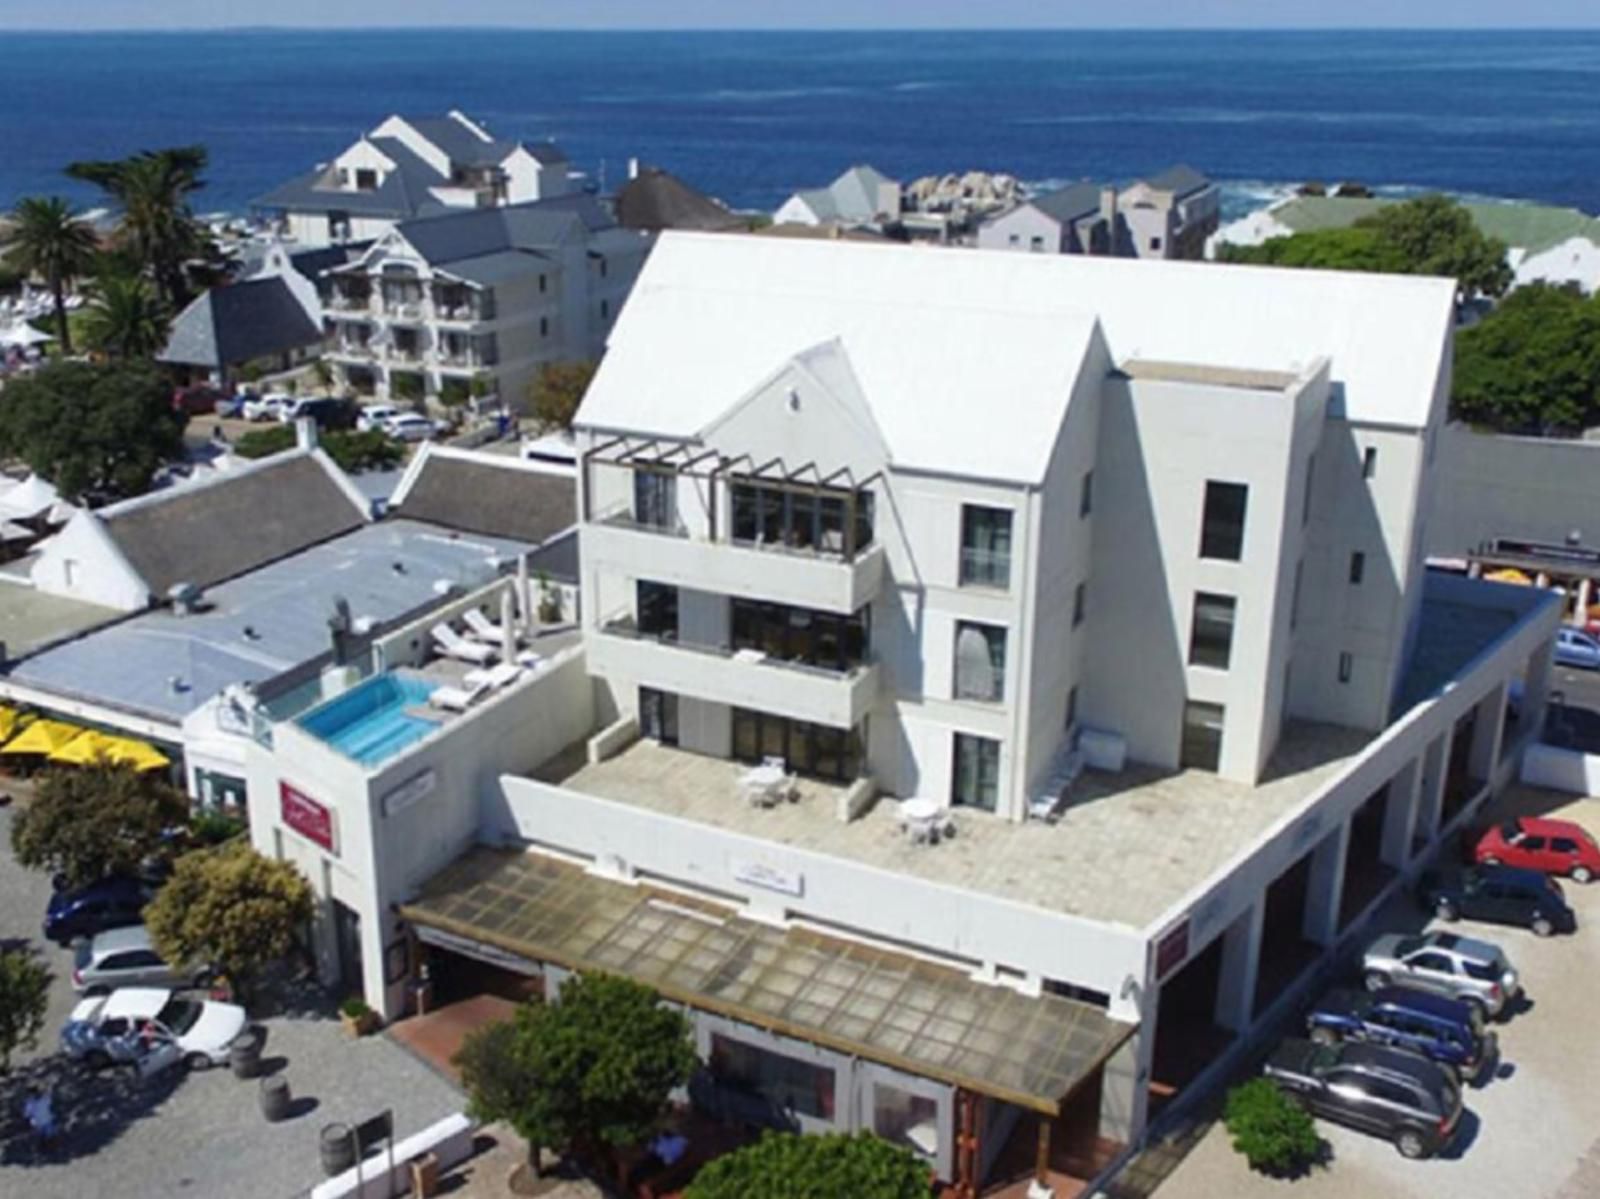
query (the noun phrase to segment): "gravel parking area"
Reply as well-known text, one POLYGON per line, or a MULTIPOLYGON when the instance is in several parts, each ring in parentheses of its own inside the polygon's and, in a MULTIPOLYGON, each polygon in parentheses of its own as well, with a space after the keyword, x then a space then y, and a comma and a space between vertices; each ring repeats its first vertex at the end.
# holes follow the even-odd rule
MULTIPOLYGON (((1386 1142, 1320 1120, 1317 1126, 1332 1149, 1330 1164, 1293 1181, 1267 1179, 1248 1170, 1218 1123, 1158 1190, 1159 1199, 1265 1199, 1293 1194, 1308 1199, 1433 1199, 1444 1194, 1456 1199, 1576 1199, 1600 1194, 1600 1065, 1600 1039, 1594 1035, 1594 985, 1600 977, 1600 885, 1563 884, 1581 922, 1576 935, 1542 940, 1524 930, 1467 921, 1450 927, 1500 943, 1524 977, 1530 1003, 1508 1022, 1497 1025, 1501 1053, 1495 1077, 1467 1092, 1462 1131, 1443 1158, 1420 1162, 1407 1162, 1386 1142)), ((1577 820, 1600 834, 1600 800, 1557 801, 1547 793, 1523 793, 1530 810, 1577 820)))
MULTIPOLYGON (((260 1114, 257 1082, 236 1079, 224 1068, 189 1074, 174 1070, 141 1086, 116 1071, 95 1075, 70 1067, 54 1053, 58 1031, 75 1001, 65 973, 71 968, 67 952, 45 944, 46 959, 58 973, 39 1049, 14 1061, 12 1075, 0 1080, 0 1193, 39 1199, 79 1199, 99 1195, 159 1199, 186 1194, 218 1199, 291 1199, 320 1181, 319 1133, 326 1123, 356 1123, 391 1107, 398 1135, 404 1136, 462 1108, 465 1099, 448 1083, 384 1036, 347 1039, 337 1019, 314 1011, 265 1019, 264 1067, 288 1078, 294 1100, 289 1120, 269 1125, 260 1114), (50 1159, 36 1160, 19 1111, 24 1086, 34 1077, 48 1077, 56 1084, 57 1114, 65 1131, 62 1148, 50 1159)), ((0 939, 36 938, 49 891, 48 879, 18 867, 9 854, 10 809, 0 812, 0 939)))

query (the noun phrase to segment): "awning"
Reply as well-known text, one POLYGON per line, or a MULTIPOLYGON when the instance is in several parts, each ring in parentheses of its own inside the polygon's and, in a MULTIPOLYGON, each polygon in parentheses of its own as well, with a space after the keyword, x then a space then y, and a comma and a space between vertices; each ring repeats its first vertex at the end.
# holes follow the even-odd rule
POLYGON ((799 929, 784 930, 741 918, 731 910, 671 893, 596 878, 577 866, 540 854, 476 848, 426 884, 421 897, 399 910, 409 921, 574 970, 598 970, 633 978, 671 1000, 1052 1115, 1136 1030, 1091 1004, 1054 995, 1028 997, 1006 987, 981 984, 960 971, 887 950, 799 929))
POLYGON ((85 731, 78 726, 54 720, 42 719, 29 724, 23 731, 0 748, 0 754, 11 755, 26 754, 49 755, 66 745, 85 731))

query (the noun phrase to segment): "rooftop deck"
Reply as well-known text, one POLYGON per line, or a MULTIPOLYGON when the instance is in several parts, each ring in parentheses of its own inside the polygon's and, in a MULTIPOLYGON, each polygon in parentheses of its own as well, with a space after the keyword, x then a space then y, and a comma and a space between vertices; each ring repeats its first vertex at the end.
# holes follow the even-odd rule
POLYGON ((1198 771, 1164 772, 1136 766, 1116 775, 1087 772, 1073 788, 1071 803, 1056 825, 1009 822, 969 808, 955 811, 958 835, 935 846, 915 844, 898 830, 896 801, 881 800, 859 820, 846 824, 835 816, 840 787, 802 779, 800 800, 768 809, 753 808, 740 799, 737 783, 748 767, 639 740, 610 760, 591 765, 568 753, 534 773, 537 778, 569 789, 735 832, 1099 921, 1143 928, 1336 774, 1371 740, 1371 734, 1328 725, 1299 723, 1288 726, 1266 781, 1253 788, 1198 771))

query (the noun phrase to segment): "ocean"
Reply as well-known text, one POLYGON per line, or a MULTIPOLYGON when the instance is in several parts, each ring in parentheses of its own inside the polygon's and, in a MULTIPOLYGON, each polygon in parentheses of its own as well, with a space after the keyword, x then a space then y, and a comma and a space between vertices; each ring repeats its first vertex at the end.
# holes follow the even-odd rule
POLYGON ((770 209, 797 187, 822 185, 853 162, 869 162, 898 178, 979 169, 1009 172, 1034 185, 1087 177, 1126 180, 1184 160, 1224 183, 1229 215, 1238 215, 1302 179, 1353 180, 1395 191, 1431 189, 1600 210, 1600 32, 1130 32, 612 33, 452 30, 447 31, 16 34, 0 36, 0 207, 28 194, 57 193, 88 205, 96 196, 59 173, 66 162, 198 141, 212 154, 200 211, 244 211, 255 195, 329 157, 388 112, 434 113, 460 107, 505 136, 556 137, 581 169, 615 187, 631 156, 666 167, 735 206, 770 209))

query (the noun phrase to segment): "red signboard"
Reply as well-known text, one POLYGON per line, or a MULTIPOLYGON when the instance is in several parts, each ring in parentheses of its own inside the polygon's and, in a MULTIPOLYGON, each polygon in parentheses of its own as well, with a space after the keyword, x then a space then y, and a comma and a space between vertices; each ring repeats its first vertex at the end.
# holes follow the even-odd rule
POLYGON ((285 782, 280 782, 280 807, 282 820, 285 825, 330 852, 336 852, 334 834, 334 820, 332 811, 285 782))
POLYGON ((1186 918, 1183 922, 1163 935, 1156 947, 1155 976, 1158 982, 1162 980, 1187 958, 1189 949, 1190 922, 1186 918))

